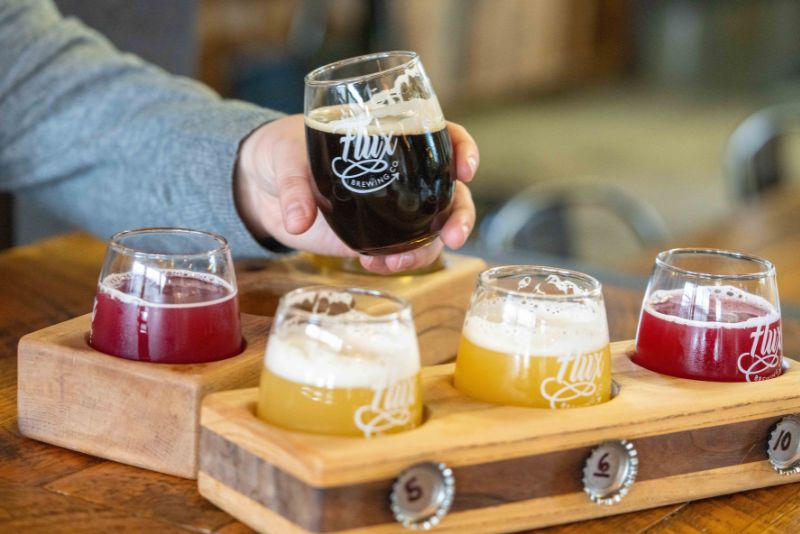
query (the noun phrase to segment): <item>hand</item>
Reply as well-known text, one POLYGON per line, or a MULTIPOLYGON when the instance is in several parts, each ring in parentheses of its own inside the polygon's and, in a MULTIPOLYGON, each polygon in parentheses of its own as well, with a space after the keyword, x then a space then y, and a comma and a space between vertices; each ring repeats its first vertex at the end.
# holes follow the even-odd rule
MULTIPOLYGON (((359 256, 338 238, 318 211, 310 186, 312 178, 307 158, 303 115, 292 115, 268 123, 251 134, 241 146, 234 186, 237 205, 240 215, 251 232, 260 237, 270 236, 287 246, 325 255, 346 256, 359 256)), ((475 223, 475 210, 469 189, 465 184, 473 179, 479 163, 478 148, 469 133, 460 125, 448 123, 456 164, 457 179, 451 213, 438 238, 429 245, 411 251, 385 256, 360 256, 361 264, 370 271, 386 274, 420 268, 432 263, 445 245, 453 249, 461 247, 466 241, 475 223)))

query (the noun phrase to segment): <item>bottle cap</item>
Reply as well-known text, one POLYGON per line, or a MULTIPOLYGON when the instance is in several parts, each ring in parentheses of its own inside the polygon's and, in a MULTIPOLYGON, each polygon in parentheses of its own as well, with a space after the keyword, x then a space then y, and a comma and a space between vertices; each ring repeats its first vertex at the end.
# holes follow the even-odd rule
POLYGON ((439 523, 449 510, 452 504, 455 492, 455 481, 452 470, 442 463, 424 462, 409 467, 398 476, 393 485, 391 493, 391 509, 396 520, 407 528, 427 530, 439 523))
POLYGON ((777 423, 770 434, 767 444, 767 453, 769 461, 775 471, 784 475, 800 473, 800 417, 795 415, 791 415, 783 418, 777 423))
POLYGON ((611 505, 617 503, 625 496, 635 480, 638 469, 638 456, 633 444, 625 440, 602 443, 593 449, 585 463, 583 471, 583 482, 584 490, 593 502, 604 505, 611 505))

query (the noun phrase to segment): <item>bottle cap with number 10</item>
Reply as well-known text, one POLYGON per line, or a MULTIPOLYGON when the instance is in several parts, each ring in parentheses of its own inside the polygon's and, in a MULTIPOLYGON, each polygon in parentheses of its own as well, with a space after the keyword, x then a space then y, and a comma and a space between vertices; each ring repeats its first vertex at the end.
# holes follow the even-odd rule
POLYGON ((767 452, 770 463, 777 472, 781 474, 791 474, 800 473, 800 417, 795 415, 791 415, 781 419, 774 427, 769 437, 767 444, 767 452))

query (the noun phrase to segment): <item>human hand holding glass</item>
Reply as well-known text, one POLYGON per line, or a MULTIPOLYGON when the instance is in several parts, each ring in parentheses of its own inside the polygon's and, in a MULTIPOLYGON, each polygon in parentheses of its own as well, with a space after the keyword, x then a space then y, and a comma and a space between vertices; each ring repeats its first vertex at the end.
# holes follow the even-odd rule
MULTIPOLYGON (((269 123, 257 130, 243 143, 238 161, 235 188, 239 211, 248 226, 255 235, 271 236, 285 245, 319 254, 356 257, 357 253, 343 243, 323 217, 317 217, 318 211, 312 192, 314 186, 307 155, 304 118, 298 114, 269 123)), ((439 239, 434 239, 430 245, 412 250, 380 256, 359 256, 362 265, 370 271, 387 274, 426 266, 437 258, 443 247, 458 248, 465 242, 474 225, 475 212, 470 193, 465 183, 473 179, 480 158, 475 142, 463 127, 447 122, 447 130, 452 142, 456 182, 450 214, 439 233, 439 239)))

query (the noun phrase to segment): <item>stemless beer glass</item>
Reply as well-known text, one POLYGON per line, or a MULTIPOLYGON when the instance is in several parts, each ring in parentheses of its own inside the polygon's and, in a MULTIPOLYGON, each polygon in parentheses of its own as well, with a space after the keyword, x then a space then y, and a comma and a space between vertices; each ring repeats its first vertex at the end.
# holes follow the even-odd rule
POLYGON ((309 160, 316 187, 314 193, 320 210, 335 233, 351 248, 364 254, 375 255, 400 252, 421 246, 435 239, 448 216, 454 187, 451 141, 440 106, 418 56, 413 52, 395 51, 356 57, 321 67, 308 74, 305 79, 305 122, 309 160))
POLYGON ((589 276, 574 271, 532 266, 509 266, 490 269, 480 274, 466 317, 456 361, 455 388, 474 398, 494 403, 545 408, 567 408, 597 404, 610 400, 612 385, 608 327, 600 282, 589 276))
POLYGON ((775 270, 769 261, 748 255, 720 250, 684 248, 665 251, 658 254, 647 288, 641 312, 633 361, 653 371, 679 377, 715 381, 755 381, 769 379, 781 374, 782 348, 781 320, 775 270))
POLYGON ((267 346, 256 414, 269 423, 293 430, 347 436, 372 437, 411 429, 421 424, 422 410, 419 349, 409 305, 404 301, 381 292, 363 289, 342 289, 324 286, 313 286, 288 292, 280 301, 267 346))
POLYGON ((171 228, 147 228, 121 232, 111 237, 99 279, 94 305, 89 343, 97 350, 127 359, 163 363, 203 363, 222 359, 238 354, 242 348, 236 281, 229 248, 224 238, 215 234, 195 230, 171 228))

